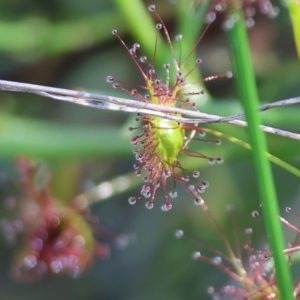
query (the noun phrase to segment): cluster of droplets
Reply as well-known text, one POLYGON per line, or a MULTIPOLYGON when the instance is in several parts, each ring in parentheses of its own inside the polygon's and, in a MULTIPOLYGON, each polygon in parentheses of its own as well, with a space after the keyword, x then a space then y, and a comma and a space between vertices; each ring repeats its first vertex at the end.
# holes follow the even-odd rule
MULTIPOLYGON (((202 95, 206 92, 202 90, 196 92, 188 93, 184 93, 180 92, 191 85, 186 82, 187 78, 202 61, 200 57, 196 59, 193 67, 186 74, 181 70, 187 59, 180 65, 176 58, 170 36, 165 25, 160 16, 156 11, 155 5, 150 5, 148 8, 150 12, 154 13, 160 22, 155 25, 157 31, 163 31, 169 46, 176 74, 174 78, 170 79, 170 63, 164 63, 163 65, 166 75, 166 79, 162 80, 158 74, 155 67, 158 38, 158 33, 155 42, 154 57, 152 61, 148 60, 147 56, 143 55, 140 44, 134 43, 132 47, 128 47, 121 37, 116 29, 112 30, 112 34, 116 36, 130 55, 141 74, 145 85, 138 85, 120 81, 109 75, 107 78, 107 82, 112 84, 113 88, 119 89, 133 96, 137 99, 144 102, 149 102, 166 106, 174 106, 174 104, 181 103, 180 107, 196 108, 196 104, 190 101, 189 96, 202 95), (148 90, 149 93, 145 94, 141 94, 138 90, 148 90), (129 87, 134 85, 136 88, 130 89, 129 87)), ((202 80, 202 82, 215 79, 219 77, 224 77, 224 75, 219 76, 211 76, 202 80)), ((182 35, 178 34, 174 39, 181 44, 182 35)), ((226 74, 225 77, 232 77, 226 74)), ((191 51, 187 58, 191 55, 191 51)), ((197 45, 201 38, 199 40, 196 44, 197 45)))
MULTIPOLYGON (((209 256, 198 251, 193 252, 191 257, 195 260, 199 260, 204 261, 219 268, 226 274, 239 283, 239 285, 227 285, 221 288, 216 288, 212 286, 208 287, 207 292, 214 299, 235 299, 239 300, 252 299, 278 299, 279 292, 278 292, 274 269, 269 262, 271 254, 270 250, 267 248, 264 250, 255 250, 251 245, 251 237, 253 232, 252 228, 247 228, 245 231, 247 242, 244 247, 244 251, 246 251, 247 259, 243 262, 239 247, 236 252, 235 252, 229 243, 222 230, 218 225, 216 221, 206 205, 203 206, 204 210, 208 213, 209 217, 218 230, 220 237, 224 241, 227 254, 208 246, 200 241, 196 243, 203 245, 203 250, 213 251, 214 256, 209 256)), ((180 239, 185 236, 183 230, 177 230, 175 233, 175 237, 180 239)), ((259 218, 259 211, 254 211, 251 215, 255 218, 259 218)), ((228 210, 231 213, 234 207, 229 205, 228 210)), ((187 236, 188 239, 196 240, 195 239, 187 236)), ((238 241, 236 245, 241 245, 238 241)))
MULTIPOLYGON (((269 18, 274 18, 278 15, 280 10, 277 6, 274 6, 270 0, 240 0, 236 1, 232 0, 215 0, 213 10, 207 14, 210 15, 215 16, 216 12, 232 11, 237 5, 242 7, 244 12, 244 16, 246 25, 249 29, 255 25, 255 17, 257 10, 258 10, 269 18)), ((239 16, 234 13, 227 13, 226 19, 223 24, 223 29, 230 30, 234 25, 234 23, 238 21, 239 16)))
MULTIPOLYGON (((171 169, 168 169, 166 165, 162 161, 161 165, 161 169, 158 170, 156 166, 159 159, 156 155, 154 150, 156 146, 154 142, 149 135, 149 130, 145 130, 142 134, 131 137, 131 143, 134 147, 140 145, 141 148, 132 150, 137 161, 133 166, 136 176, 142 176, 143 172, 147 174, 147 176, 143 177, 144 184, 141 189, 140 194, 146 199, 151 199, 146 202, 146 208, 151 209, 154 207, 154 200, 156 191, 162 184, 166 193, 164 205, 161 207, 163 211, 168 211, 172 208, 172 204, 170 202, 170 198, 177 198, 178 194, 175 186, 171 187, 168 192, 167 181, 169 179, 180 183, 191 193, 194 198, 194 202, 196 205, 200 205, 204 202, 201 196, 209 186, 209 181, 199 181, 200 174, 199 170, 190 171, 183 169, 179 162, 175 162, 171 169)), ((209 157, 196 153, 196 156, 207 159, 210 164, 219 163, 224 162, 222 157, 215 158, 209 157)), ((127 200, 131 205, 135 204, 141 197, 131 197, 127 200)), ((213 141, 216 145, 220 145, 221 141, 218 139, 213 141)), ((201 132, 200 134, 202 138, 205 134, 201 132)), ((138 128, 130 128, 131 131, 138 128)))
MULTIPOLYGON (((179 153, 188 156, 207 159, 210 164, 219 163, 224 162, 221 157, 217 158, 209 157, 188 149, 189 141, 198 139, 184 137, 186 132, 199 132, 201 136, 205 133, 198 126, 178 123, 174 121, 166 120, 146 115, 138 115, 135 121, 144 123, 136 127, 130 127, 129 131, 139 130, 139 134, 131 137, 130 141, 133 146, 139 146, 133 150, 137 162, 133 166, 136 175, 139 176, 146 174, 143 178, 144 184, 141 189, 139 197, 129 197, 128 202, 132 205, 142 198, 147 199, 146 208, 151 209, 154 207, 154 201, 157 193, 157 189, 161 186, 165 193, 165 202, 161 207, 163 211, 168 211, 173 207, 169 199, 176 198, 178 194, 176 184, 178 181, 194 198, 196 204, 202 204, 201 194, 208 188, 209 184, 206 180, 201 182, 198 179, 201 173, 197 170, 191 171, 185 169, 180 163, 178 159, 179 153), (173 182, 172 188, 169 183, 173 182)), ((174 80, 170 81, 170 64, 166 62, 163 66, 166 73, 166 79, 162 80, 156 72, 155 66, 158 38, 156 39, 153 62, 151 62, 141 52, 141 48, 138 43, 134 43, 132 47, 127 46, 116 30, 111 31, 119 40, 130 55, 143 78, 144 82, 144 86, 140 86, 134 85, 133 89, 126 88, 132 84, 122 82, 117 80, 111 75, 107 77, 107 82, 112 84, 114 88, 118 88, 143 102, 158 104, 168 107, 182 107, 195 108, 195 103, 191 102, 189 96, 202 95, 204 90, 184 93, 184 89, 191 85, 186 82, 187 78, 202 61, 197 57, 194 66, 189 72, 182 72, 182 67, 176 58, 170 37, 166 27, 160 16, 155 9, 155 5, 149 5, 149 11, 155 14, 160 22, 156 24, 157 31, 163 31, 170 49, 176 73, 174 80), (145 96, 139 92, 138 89, 143 90, 147 90, 149 92, 145 96)), ((222 76, 211 76, 202 80, 203 81, 212 80, 222 76)), ((175 37, 179 43, 183 37, 180 34, 175 37)), ((213 142, 217 145, 221 144, 220 140, 206 142, 213 142)), ((210 22, 215 19, 211 15, 210 22)), ((229 72, 225 76, 230 78, 229 72)), ((180 117, 180 113, 173 116, 180 117)))
MULTIPOLYGON (((226 15, 225 20, 222 25, 224 30, 230 30, 239 19, 239 16, 233 11, 237 8, 242 7, 244 12, 245 23, 248 28, 254 27, 255 23, 255 16, 258 11, 264 15, 271 19, 276 18, 280 11, 279 7, 274 5, 270 0, 213 0, 211 8, 206 15, 206 22, 210 24, 216 20, 218 13, 224 12, 226 15)), ((205 4, 205 0, 190 0, 192 5, 196 10, 196 6, 200 6, 205 4)))
MULTIPOLYGON (((92 229, 83 216, 78 210, 73 207, 64 205, 57 201, 50 192, 48 186, 41 188, 37 188, 34 183, 36 179, 36 170, 27 159, 17 159, 17 165, 22 175, 22 185, 18 187, 21 195, 15 198, 9 196, 5 202, 6 208, 11 217, 3 218, 0 223, 3 234, 7 241, 18 249, 15 253, 11 269, 12 276, 17 280, 28 282, 36 281, 49 272, 54 273, 64 273, 76 277, 82 273, 91 263, 96 255, 103 258, 109 256, 109 248, 104 244, 97 243, 94 239, 92 229)), ((89 221, 94 220, 85 210, 84 215, 89 221)))
POLYGON ((89 248, 86 244, 85 236, 81 234, 79 228, 69 226, 60 233, 59 232, 60 229, 58 225, 53 228, 46 227, 32 233, 32 235, 26 242, 27 246, 17 253, 12 269, 12 274, 14 278, 24 281, 32 281, 40 278, 49 271, 56 274, 59 273, 64 273, 69 274, 74 277, 78 277, 91 261, 94 255, 93 250, 89 248))

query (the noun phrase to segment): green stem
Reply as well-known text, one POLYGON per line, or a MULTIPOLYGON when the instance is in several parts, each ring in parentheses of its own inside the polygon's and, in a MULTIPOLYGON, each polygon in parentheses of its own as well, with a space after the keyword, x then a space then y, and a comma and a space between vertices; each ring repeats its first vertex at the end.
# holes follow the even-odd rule
POLYGON ((294 38, 298 55, 298 56, 300 60, 300 2, 295 0, 291 0, 288 4, 289 13, 291 18, 293 28, 294 38))
POLYGON ((260 121, 260 117, 257 111, 259 104, 258 96, 255 79, 249 47, 248 39, 243 14, 240 10, 233 13, 237 14, 237 20, 229 31, 229 39, 230 39, 233 64, 235 77, 239 93, 244 106, 248 123, 248 129, 253 152, 254 163, 257 175, 260 195, 262 203, 262 209, 265 221, 266 228, 275 262, 277 280, 280 293, 280 299, 288 300, 293 298, 293 291, 292 280, 287 260, 283 253, 284 247, 284 240, 282 228, 278 219, 279 213, 275 188, 272 175, 270 164, 266 155, 267 149, 266 139, 263 133, 259 128, 260 121))

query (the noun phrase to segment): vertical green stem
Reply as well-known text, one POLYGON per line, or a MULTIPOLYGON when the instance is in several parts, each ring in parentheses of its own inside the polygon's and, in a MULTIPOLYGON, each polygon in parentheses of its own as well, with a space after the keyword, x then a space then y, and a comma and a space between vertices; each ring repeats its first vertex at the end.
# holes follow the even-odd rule
POLYGON ((259 190, 262 203, 262 209, 266 227, 274 259, 279 290, 280 292, 280 299, 288 300, 293 299, 293 289, 291 276, 287 260, 283 252, 284 248, 284 240, 283 233, 279 219, 279 210, 276 197, 276 193, 269 161, 266 154, 267 150, 267 146, 265 136, 259 127, 260 121, 260 117, 257 110, 259 103, 257 90, 255 81, 255 77, 252 64, 246 28, 242 11, 236 11, 233 13, 237 14, 238 19, 229 31, 229 37, 231 46, 234 74, 240 96, 244 106, 248 123, 248 129, 253 151, 253 157, 258 180, 259 190))
POLYGON ((296 0, 290 0, 288 3, 288 7, 292 23, 293 27, 294 38, 297 51, 299 59, 300 59, 300 1, 296 0))

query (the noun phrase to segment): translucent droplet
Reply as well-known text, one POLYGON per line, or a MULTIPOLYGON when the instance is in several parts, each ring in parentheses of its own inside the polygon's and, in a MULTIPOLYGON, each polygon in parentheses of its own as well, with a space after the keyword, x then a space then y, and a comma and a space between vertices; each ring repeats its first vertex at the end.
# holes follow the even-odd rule
POLYGON ((50 268, 52 272, 56 273, 60 273, 62 271, 63 265, 62 267, 62 262, 59 260, 55 260, 50 263, 50 268))
POLYGON ((220 264, 222 262, 222 258, 219 256, 217 256, 213 258, 213 262, 216 264, 220 264))
POLYGON ((214 294, 215 290, 214 287, 211 286, 207 288, 207 293, 210 294, 214 294))
POLYGON ((114 80, 113 76, 107 76, 107 81, 108 83, 112 83, 114 80))
POLYGON ((182 230, 177 230, 175 233, 175 237, 178 238, 179 238, 183 237, 184 233, 182 230))
POLYGON ((201 254, 198 250, 196 253, 195 251, 192 255, 192 258, 195 259, 197 259, 201 257, 201 254))
POLYGON ((181 41, 183 36, 181 35, 183 34, 178 34, 177 36, 176 34, 175 40, 177 41, 181 41))
POLYGON ((255 24, 255 22, 253 18, 249 18, 244 22, 246 23, 246 27, 248 28, 252 28, 255 24))
POLYGON ((139 169, 140 165, 141 164, 137 163, 133 165, 133 167, 135 170, 139 169))
POLYGON ((187 174, 186 176, 182 176, 181 179, 183 181, 188 182, 189 181, 189 177, 187 174))
POLYGON ((133 46, 134 49, 139 49, 140 48, 140 44, 136 43, 134 43, 133 46))
POLYGON ((133 56, 135 56, 136 52, 136 49, 135 48, 131 48, 130 50, 129 48, 129 53, 133 56))
POLYGON ((203 199, 199 197, 200 198, 196 198, 194 201, 194 204, 197 205, 203 205, 204 204, 204 200, 203 199))
POLYGON ((142 170, 138 170, 136 171, 135 172, 136 176, 140 176, 142 172, 140 171, 142 170))
POLYGON ((231 71, 227 71, 229 72, 226 72, 226 77, 228 78, 232 78, 233 77, 233 73, 231 71))
POLYGON ((198 193, 204 193, 205 191, 205 187, 201 185, 200 187, 199 185, 197 189, 198 193))
POLYGON ((211 164, 215 164, 216 160, 217 159, 211 158, 208 159, 210 165, 211 164))
POLYGON ((168 210, 172 209, 172 204, 169 202, 165 203, 164 205, 162 205, 161 209, 164 211, 170 211, 168 210))
POLYGON ((40 251, 43 247, 43 241, 41 239, 37 238, 35 238, 35 239, 31 241, 31 245, 34 250, 36 251, 40 251))
POLYGON ((228 31, 232 29, 234 25, 234 21, 231 19, 227 19, 222 25, 222 27, 224 31, 228 31))
POLYGON ((253 232, 252 228, 247 228, 245 231, 245 232, 247 235, 251 235, 253 232))
POLYGON ((146 192, 142 195, 146 198, 150 198, 151 196, 151 192, 146 192))
POLYGON ((200 172, 198 171, 194 171, 193 170, 192 175, 194 178, 198 178, 200 176, 200 172))
POLYGON ((216 12, 217 11, 224 11, 226 9, 227 5, 224 1, 223 3, 219 3, 215 5, 216 12))
POLYGON ((224 158, 223 157, 219 157, 215 160, 219 163, 223 163, 224 162, 224 158))
POLYGON ((130 203, 128 204, 134 205, 136 202, 137 201, 135 197, 129 197, 128 202, 130 203))
POLYGON ((229 212, 232 212, 234 209, 234 205, 230 204, 226 206, 226 210, 229 212))
POLYGON ((166 178, 170 177, 172 174, 172 172, 168 170, 164 170, 163 172, 163 176, 166 178))
POLYGON ((156 29, 159 30, 161 30, 162 26, 162 24, 161 23, 157 23, 156 25, 156 29))
POLYGON ((147 209, 152 209, 154 207, 154 203, 152 201, 148 201, 145 205, 147 209))
POLYGON ((194 191, 195 189, 195 185, 191 185, 193 184, 189 185, 188 189, 191 191, 194 191))
POLYGON ((214 12, 209 12, 208 14, 207 12, 206 19, 208 23, 213 23, 211 22, 215 21, 216 17, 216 13, 214 12))
POLYGON ((209 182, 207 181, 203 181, 202 183, 202 187, 203 186, 206 188, 210 187, 209 186, 209 182))
POLYGON ((155 5, 150 5, 148 8, 148 9, 150 12, 154 12, 155 10, 155 5))
POLYGON ((178 195, 177 191, 173 190, 175 191, 171 191, 169 194, 171 198, 176 198, 178 195))
POLYGON ((23 260, 23 266, 27 269, 31 269, 35 267, 37 263, 37 259, 35 255, 27 255, 23 260))
POLYGON ((140 62, 143 63, 147 62, 147 57, 145 56, 141 56, 140 58, 140 62))

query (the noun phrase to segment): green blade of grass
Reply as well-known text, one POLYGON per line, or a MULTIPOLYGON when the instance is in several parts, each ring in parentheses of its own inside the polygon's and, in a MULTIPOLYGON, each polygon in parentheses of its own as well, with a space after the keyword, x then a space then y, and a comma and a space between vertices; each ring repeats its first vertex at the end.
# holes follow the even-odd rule
POLYGON ((300 2, 295 0, 291 0, 288 4, 289 13, 291 18, 293 28, 294 38, 298 55, 298 56, 300 60, 300 2))
POLYGON ((293 298, 293 289, 291 276, 286 258, 283 253, 284 247, 284 241, 283 232, 278 218, 279 214, 276 193, 271 170, 270 164, 266 155, 267 149, 266 140, 263 132, 259 129, 260 119, 257 109, 259 105, 258 96, 250 51, 245 23, 242 11, 236 11, 233 13, 237 14, 237 19, 232 28, 228 30, 228 33, 231 46, 231 53, 233 64, 235 78, 240 96, 244 106, 248 123, 248 130, 252 146, 254 163, 257 175, 259 188, 262 204, 262 208, 267 232, 275 263, 278 286, 281 295, 280 299, 288 300, 293 298))

